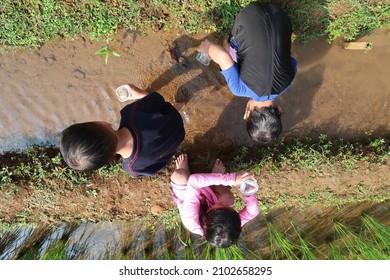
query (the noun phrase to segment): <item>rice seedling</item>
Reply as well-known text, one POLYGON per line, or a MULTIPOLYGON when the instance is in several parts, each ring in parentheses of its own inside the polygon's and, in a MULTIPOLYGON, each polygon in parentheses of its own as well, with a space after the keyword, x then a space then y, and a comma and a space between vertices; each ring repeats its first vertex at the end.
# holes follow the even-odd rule
POLYGON ((382 249, 385 254, 387 255, 386 259, 390 259, 390 227, 383 224, 371 217, 367 215, 364 215, 362 219, 363 219, 363 226, 367 233, 367 239, 373 241, 375 246, 382 249))
POLYGON ((59 240, 50 246, 42 256, 40 259, 43 260, 66 260, 67 258, 67 249, 69 244, 68 244, 67 240, 59 240))
POLYGON ((344 245, 346 252, 344 255, 347 259, 362 260, 380 260, 387 259, 389 256, 379 247, 375 245, 375 239, 368 239, 355 232, 351 229, 346 226, 339 223, 335 223, 335 230, 344 245))
MULTIPOLYGON (((204 239, 193 236, 180 225, 174 231, 166 231, 162 225, 153 234, 141 225, 134 226, 129 224, 123 232, 120 239, 116 240, 112 239, 102 245, 97 238, 101 227, 91 223, 79 225, 68 225, 56 229, 45 226, 23 229, 16 227, 2 230, 0 242, 0 259, 34 259, 51 260, 74 259, 153 259, 170 260, 174 259, 193 260, 201 259, 206 260, 230 260, 263 259, 268 253, 256 253, 257 245, 252 243, 251 247, 246 247, 244 235, 239 243, 228 248, 216 248, 209 245, 204 239)), ((390 260, 390 227, 368 215, 364 215, 360 227, 352 228, 338 222, 334 223, 335 237, 330 241, 323 241, 327 249, 306 241, 308 234, 304 229, 298 229, 291 223, 292 227, 281 229, 268 221, 269 240, 263 239, 262 250, 269 247, 271 259, 295 260, 302 259, 309 260, 322 259, 341 260, 345 259, 356 260, 390 260)), ((114 231, 119 229, 113 226, 114 231)))
POLYGON ((283 234, 271 223, 268 223, 268 227, 270 236, 270 246, 272 253, 272 259, 280 259, 295 260, 299 259, 296 253, 296 246, 283 234))
POLYGON ((296 228, 292 222, 291 224, 292 226, 300 243, 301 244, 297 244, 296 247, 298 249, 302 255, 301 259, 306 260, 316 260, 317 258, 315 254, 314 255, 313 250, 316 254, 323 255, 323 253, 318 250, 315 246, 306 241, 302 238, 301 234, 299 234, 297 229, 296 228))
POLYGON ((243 260, 245 259, 243 251, 236 245, 233 245, 227 248, 215 248, 208 244, 206 247, 207 247, 207 252, 205 255, 205 259, 208 260, 243 260))

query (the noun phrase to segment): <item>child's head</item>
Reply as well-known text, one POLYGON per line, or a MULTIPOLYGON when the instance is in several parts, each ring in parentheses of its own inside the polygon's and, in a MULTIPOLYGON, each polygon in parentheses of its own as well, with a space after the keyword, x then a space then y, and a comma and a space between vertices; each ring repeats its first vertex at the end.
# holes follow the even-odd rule
POLYGON ((267 144, 271 142, 277 138, 280 134, 282 130, 281 113, 277 106, 267 106, 259 109, 255 108, 251 111, 246 121, 247 132, 251 137, 253 139, 261 144, 267 144))
POLYGON ((60 141, 60 151, 66 163, 73 168, 82 171, 90 171, 98 169, 108 163, 115 155, 117 143, 117 138, 110 125, 106 123, 96 122, 87 122, 85 123, 80 123, 72 125, 64 130, 62 133, 60 141))
POLYGON ((205 238, 212 246, 225 248, 230 246, 234 244, 238 241, 241 231, 241 222, 239 214, 233 208, 229 207, 223 207, 221 208, 213 208, 206 212, 205 223, 205 238))

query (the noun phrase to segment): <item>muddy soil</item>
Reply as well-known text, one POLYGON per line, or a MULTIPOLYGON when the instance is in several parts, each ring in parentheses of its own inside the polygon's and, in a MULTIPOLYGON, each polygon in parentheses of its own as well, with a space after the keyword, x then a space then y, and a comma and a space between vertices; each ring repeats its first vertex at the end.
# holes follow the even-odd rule
MULTIPOLYGON (((186 138, 179 150, 192 154, 210 149, 220 151, 220 157, 229 160, 227 153, 234 147, 245 145, 250 147, 255 144, 247 135, 242 117, 247 99, 232 96, 216 64, 205 67, 195 60, 197 46, 206 38, 216 41, 222 40, 214 34, 190 36, 180 31, 170 32, 151 32, 144 36, 132 31, 122 31, 109 43, 109 47, 119 53, 120 57, 110 56, 107 65, 102 57, 94 53, 107 43, 80 39, 72 41, 52 41, 37 50, 20 51, 0 55, 0 80, 1 92, 0 115, 0 152, 24 148, 32 144, 51 143, 57 146, 59 133, 72 123, 98 120, 112 123, 115 129, 119 123, 119 111, 127 103, 119 103, 113 89, 125 83, 132 83, 146 89, 160 92, 169 101, 182 103, 181 113, 185 122, 186 138)), ((378 30, 373 35, 361 37, 359 41, 373 41, 373 49, 368 51, 344 50, 339 42, 329 44, 323 40, 314 41, 305 45, 293 44, 292 50, 298 58, 298 74, 291 89, 278 99, 283 109, 283 137, 287 139, 325 134, 331 138, 360 139, 369 131, 375 136, 390 137, 390 85, 389 81, 390 49, 390 30, 378 30)), ((173 168, 173 162, 161 176, 134 180, 126 176, 91 183, 98 192, 97 198, 86 195, 86 187, 72 189, 50 186, 55 196, 48 198, 45 191, 38 192, 27 186, 21 186, 12 202, 2 193, 1 203, 2 221, 15 221, 15 214, 31 211, 31 216, 47 221, 70 218, 100 220, 117 218, 128 219, 141 216, 148 212, 159 214, 164 210, 174 207, 169 190, 169 175, 173 168), (49 201, 46 206, 38 205, 37 201, 49 201)), ((373 192, 387 194, 389 183, 389 164, 375 170, 366 171, 363 166, 358 174, 315 180, 303 171, 292 172, 276 179, 270 176, 259 179, 272 195, 261 197, 265 201, 278 199, 283 192, 305 194, 315 189, 320 192, 330 189, 341 196, 352 197, 359 195, 355 187, 360 181, 368 180, 373 192)))

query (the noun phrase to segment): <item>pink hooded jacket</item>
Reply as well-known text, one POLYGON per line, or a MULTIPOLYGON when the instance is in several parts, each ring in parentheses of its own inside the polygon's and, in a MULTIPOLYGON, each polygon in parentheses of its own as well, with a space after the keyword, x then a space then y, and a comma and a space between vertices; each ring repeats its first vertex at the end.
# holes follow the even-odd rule
MULTIPOLYGON (((235 181, 235 173, 228 173, 224 174, 220 173, 200 173, 191 175, 186 186, 177 185, 172 182, 173 191, 172 195, 176 204, 177 204, 182 221, 185 227, 191 232, 200 236, 204 236, 203 230, 199 223, 199 216, 200 200, 205 199, 210 207, 218 203, 218 198, 209 186, 216 185, 232 186, 235 181)), ((259 212, 259 208, 257 198, 255 194, 245 197, 246 205, 239 213, 241 221, 241 227, 248 222, 257 216, 259 212)))

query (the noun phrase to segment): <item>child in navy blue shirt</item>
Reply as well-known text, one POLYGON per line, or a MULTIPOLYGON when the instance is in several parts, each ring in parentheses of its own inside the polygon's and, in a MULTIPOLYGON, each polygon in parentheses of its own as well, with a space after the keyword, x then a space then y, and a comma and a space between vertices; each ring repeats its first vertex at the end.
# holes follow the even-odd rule
POLYGON ((66 163, 72 168, 83 171, 95 170, 106 164, 117 154, 121 156, 124 170, 133 177, 155 175, 167 165, 185 136, 183 121, 178 111, 157 92, 149 93, 130 84, 132 99, 139 99, 121 109, 121 119, 119 129, 115 131, 108 122, 91 122, 74 124, 63 131, 60 142, 60 150, 66 163))

